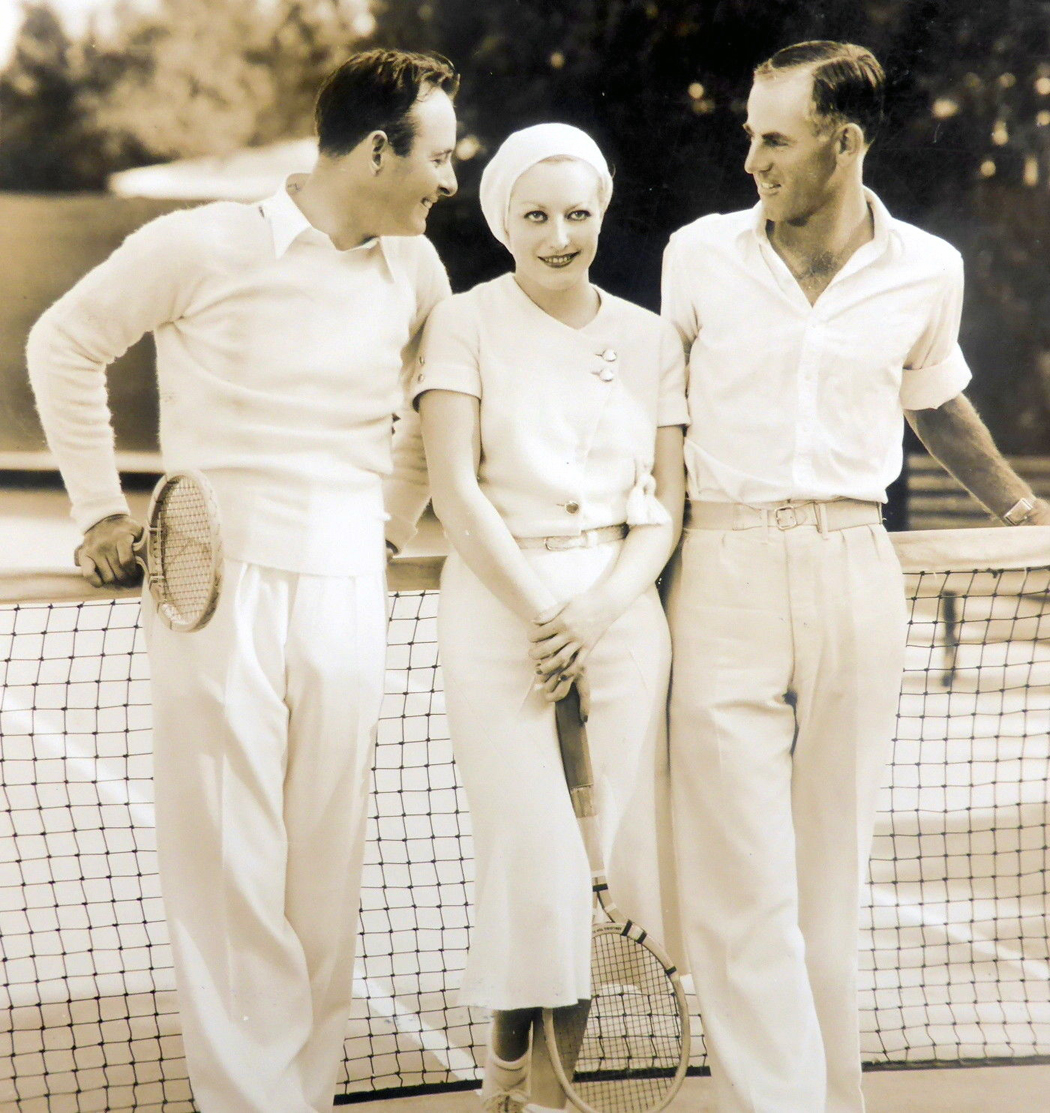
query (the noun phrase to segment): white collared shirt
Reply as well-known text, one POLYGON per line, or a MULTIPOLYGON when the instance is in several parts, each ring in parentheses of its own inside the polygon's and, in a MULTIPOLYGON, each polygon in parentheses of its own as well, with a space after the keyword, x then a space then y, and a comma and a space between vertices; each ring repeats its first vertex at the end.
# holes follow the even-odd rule
POLYGON ((685 441, 691 499, 759 504, 797 499, 852 498, 885 502, 887 485, 899 475, 902 463, 903 410, 936 407, 959 394, 971 377, 958 343, 964 272, 958 252, 944 241, 891 216, 873 193, 865 191, 873 216, 874 238, 856 251, 812 306, 769 240, 762 208, 704 217, 674 233, 664 256, 663 314, 676 326, 688 353, 690 422, 685 441))
MULTIPOLYGON (((162 464, 166 470, 198 468, 210 477, 219 499, 225 552, 233 558, 298 572, 354 574, 377 570, 383 559, 383 478, 391 473, 391 415, 404 407, 405 366, 413 366, 418 333, 432 306, 449 293, 448 279, 433 247, 424 237, 383 237, 340 252, 328 236, 312 226, 284 188, 260 204, 221 202, 167 214, 142 227, 44 314, 30 334, 26 355, 42 421, 72 498, 74 518, 82 528, 126 508, 117 475, 105 390, 105 367, 147 331, 156 338, 162 464)), ((405 531, 426 497, 417 467, 390 507, 405 531)))
POLYGON ((572 328, 543 311, 522 290, 510 273, 446 300, 433 312, 424 332, 413 394, 438 389, 470 394, 480 400, 481 457, 478 484, 516 537, 575 536, 588 529, 627 523, 635 526, 667 519, 650 489, 658 427, 686 424, 684 360, 675 330, 651 311, 602 291, 599 313, 584 328, 572 328))

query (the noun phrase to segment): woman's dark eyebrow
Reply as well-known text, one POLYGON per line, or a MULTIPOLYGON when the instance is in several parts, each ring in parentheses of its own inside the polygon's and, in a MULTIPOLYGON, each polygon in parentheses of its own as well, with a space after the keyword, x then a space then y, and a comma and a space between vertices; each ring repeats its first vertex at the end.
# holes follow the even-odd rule
MULTIPOLYGON (((582 200, 566 206, 566 211, 574 209, 580 209, 593 207, 588 201, 582 200)), ((524 200, 517 203, 533 208, 546 210, 547 206, 542 203, 524 200)))

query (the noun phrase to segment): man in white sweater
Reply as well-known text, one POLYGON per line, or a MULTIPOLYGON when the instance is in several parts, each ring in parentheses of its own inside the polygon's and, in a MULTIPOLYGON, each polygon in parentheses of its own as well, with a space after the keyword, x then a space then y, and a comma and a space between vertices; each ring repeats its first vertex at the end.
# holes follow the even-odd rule
POLYGON ((158 858, 173 950, 189 1074, 201 1113, 319 1113, 331 1110, 349 1009, 368 781, 383 685, 386 598, 384 532, 395 549, 407 538, 426 496, 417 452, 406 450, 392 467, 391 430, 423 321, 449 289, 445 271, 424 233, 431 206, 457 189, 452 164, 457 76, 444 59, 387 50, 357 54, 331 75, 317 98, 318 163, 261 204, 217 203, 169 214, 144 226, 44 314, 30 335, 26 357, 41 417, 84 535, 80 566, 94 585, 130 582, 135 574, 131 544, 140 531, 121 493, 105 387, 105 366, 148 331, 155 335, 160 399, 160 440, 164 469, 200 468, 217 491, 226 559, 223 596, 209 626, 194 634, 175 634, 158 621, 148 595, 142 608, 152 673, 158 858))

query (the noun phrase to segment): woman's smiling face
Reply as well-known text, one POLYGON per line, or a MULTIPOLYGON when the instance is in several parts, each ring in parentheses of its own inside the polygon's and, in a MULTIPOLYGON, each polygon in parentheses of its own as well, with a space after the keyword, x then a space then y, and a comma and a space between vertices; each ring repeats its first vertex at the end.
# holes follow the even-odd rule
POLYGON ((592 167, 576 159, 559 157, 537 163, 519 177, 512 190, 508 218, 508 238, 518 278, 548 290, 564 290, 587 280, 589 267, 596 253, 601 222, 598 175, 592 167))

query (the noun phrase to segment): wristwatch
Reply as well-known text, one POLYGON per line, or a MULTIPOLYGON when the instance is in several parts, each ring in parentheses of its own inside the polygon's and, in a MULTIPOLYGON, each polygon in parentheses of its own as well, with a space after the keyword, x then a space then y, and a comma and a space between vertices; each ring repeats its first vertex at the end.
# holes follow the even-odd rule
POLYGON ((1011 526, 1018 526, 1024 524, 1035 510, 1035 503, 1027 497, 1023 497, 1001 516, 1003 522, 1011 526))

